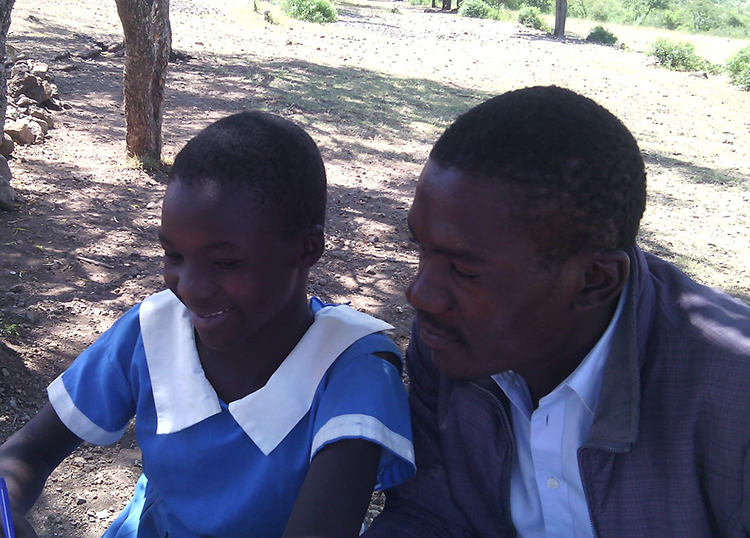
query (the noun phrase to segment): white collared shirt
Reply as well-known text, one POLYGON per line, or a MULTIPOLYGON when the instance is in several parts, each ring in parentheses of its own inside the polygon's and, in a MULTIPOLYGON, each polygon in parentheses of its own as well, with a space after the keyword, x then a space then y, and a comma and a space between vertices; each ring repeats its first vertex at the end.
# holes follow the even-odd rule
POLYGON ((627 294, 627 285, 621 294, 617 309, 606 331, 573 373, 551 392, 540 400, 538 408, 534 410, 526 380, 511 370, 491 376, 510 399, 516 451, 511 474, 511 516, 519 538, 593 538, 593 530, 579 472, 577 451, 585 442, 593 422, 605 365, 615 328, 623 310, 627 294))

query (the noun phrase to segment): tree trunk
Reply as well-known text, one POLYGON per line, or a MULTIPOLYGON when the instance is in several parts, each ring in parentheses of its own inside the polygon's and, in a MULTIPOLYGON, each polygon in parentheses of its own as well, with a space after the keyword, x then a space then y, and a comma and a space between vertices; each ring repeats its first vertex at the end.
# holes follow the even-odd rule
POLYGON ((567 0, 556 0, 555 23, 554 36, 560 39, 564 39, 565 24, 567 15, 567 0))
POLYGON ((128 154, 135 156, 152 165, 158 164, 161 158, 163 106, 166 72, 171 51, 171 31, 169 19, 169 0, 115 0, 119 16, 123 27, 125 47, 124 94, 126 125, 126 147, 128 154))
POLYGON ((451 9, 451 0, 442 0, 442 10, 445 11, 450 11, 451 9))
MULTIPOLYGON (((15 0, 0 0, 0 58, 5 58, 6 54, 6 48, 7 36, 11 21, 11 13, 15 0)), ((4 66, 0 66, 0 140, 1 142, 4 130, 4 124, 7 107, 7 86, 4 66)))

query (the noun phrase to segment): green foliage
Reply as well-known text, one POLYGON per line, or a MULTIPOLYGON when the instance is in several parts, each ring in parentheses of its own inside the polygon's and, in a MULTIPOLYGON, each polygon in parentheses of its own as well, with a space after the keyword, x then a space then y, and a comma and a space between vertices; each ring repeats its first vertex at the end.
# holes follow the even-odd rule
POLYGON ((513 20, 513 15, 508 8, 502 5, 498 7, 491 6, 483 0, 463 0, 457 14, 464 17, 488 19, 503 21, 509 21, 513 20))
POLYGON ((590 32, 586 39, 587 41, 591 42, 610 46, 615 44, 619 40, 613 33, 606 29, 602 26, 595 26, 590 32))
POLYGON ((515 13, 503 5, 501 6, 497 8, 493 8, 490 19, 491 18, 498 21, 509 22, 515 19, 515 13))
POLYGON ((727 71, 732 82, 746 91, 750 91, 750 46, 748 46, 739 51, 727 60, 726 65, 727 71))
POLYGON ((408 1, 410 5, 421 6, 431 6, 432 4, 432 0, 408 0, 408 1))
POLYGON ((539 8, 527 6, 521 9, 518 15, 518 22, 525 26, 549 33, 551 32, 549 25, 545 22, 539 9, 539 8))
POLYGON ((651 46, 649 50, 649 55, 656 57, 660 65, 673 70, 682 71, 698 71, 707 68, 709 65, 707 61, 695 53, 694 46, 688 42, 674 42, 664 38, 658 38, 651 46))
POLYGON ((457 14, 464 17, 485 19, 489 18, 493 8, 483 0, 463 0, 457 14))
POLYGON ((677 30, 681 25, 681 21, 679 15, 675 11, 671 10, 664 10, 660 21, 658 26, 664 28, 671 30, 677 30))
POLYGON ((535 7, 539 9, 541 13, 550 13, 552 9, 552 0, 522 0, 521 4, 531 7, 535 7))
POLYGON ((335 22, 338 16, 337 11, 333 4, 328 0, 282 0, 281 5, 282 10, 288 15, 293 18, 314 23, 320 23, 335 22))
POLYGON ((701 32, 711 30, 718 27, 720 23, 717 14, 716 6, 712 0, 691 0, 687 3, 686 8, 691 18, 691 29, 696 32, 701 32))
POLYGON ((16 338, 20 337, 20 326, 15 323, 8 323, 0 317, 0 336, 8 338, 16 338))

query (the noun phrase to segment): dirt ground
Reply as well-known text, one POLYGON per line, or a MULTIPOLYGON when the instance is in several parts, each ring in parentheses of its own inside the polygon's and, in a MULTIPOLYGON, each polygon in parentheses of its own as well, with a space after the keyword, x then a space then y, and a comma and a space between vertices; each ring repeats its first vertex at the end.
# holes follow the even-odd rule
MULTIPOLYGON (((402 294, 417 262, 404 224, 416 179, 432 143, 454 116, 492 95, 528 85, 555 84, 583 93, 612 110, 636 135, 648 163, 650 197, 641 235, 641 246, 678 264, 695 278, 750 302, 750 94, 730 85, 727 77, 671 72, 656 67, 644 52, 657 32, 608 26, 626 46, 619 49, 588 44, 583 40, 593 23, 568 21, 568 40, 560 42, 515 24, 463 19, 449 14, 431 14, 402 2, 357 0, 339 5, 340 22, 323 26, 285 20, 274 26, 252 11, 252 2, 172 0, 173 48, 192 57, 170 65, 164 123, 164 157, 168 162, 191 135, 218 117, 253 107, 281 114, 305 127, 321 147, 328 168, 330 188, 326 253, 311 277, 310 293, 332 302, 348 302, 395 325, 397 343, 405 346, 412 313, 402 294)), ((17 0, 8 42, 34 60, 47 63, 68 109, 54 114, 56 125, 43 144, 16 148, 10 164, 19 201, 15 212, 0 212, 0 441, 26 422, 46 402, 45 386, 124 311, 162 286, 156 235, 165 178, 144 172, 123 156, 125 131, 122 98, 122 58, 108 53, 94 60, 54 59, 63 52, 80 50, 90 38, 113 44, 122 40, 114 3, 89 0, 17 0)), ((130 432, 112 447, 83 447, 54 472, 32 516, 41 537, 99 537, 128 499, 140 470, 140 454, 130 432)), ((747 43, 719 38, 691 38, 699 53, 719 63, 747 43)))

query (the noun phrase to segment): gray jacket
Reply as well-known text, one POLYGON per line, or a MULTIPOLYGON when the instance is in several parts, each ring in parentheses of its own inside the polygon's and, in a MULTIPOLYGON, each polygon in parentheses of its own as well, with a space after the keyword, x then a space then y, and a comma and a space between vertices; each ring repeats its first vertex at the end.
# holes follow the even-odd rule
MULTIPOLYGON (((630 254, 633 273, 626 310, 618 325, 607 365, 594 421, 587 443, 578 450, 579 466, 594 533, 600 537, 750 537, 750 309, 721 292, 697 284, 673 266, 634 247, 630 254)), ((412 480, 388 492, 385 510, 375 521, 366 538, 389 537, 419 538, 460 537, 501 538, 515 536, 510 515, 510 479, 514 445, 508 399, 491 379, 473 382, 453 381, 440 374, 431 363, 429 351, 414 332, 407 353, 414 440, 418 473, 412 480)))

